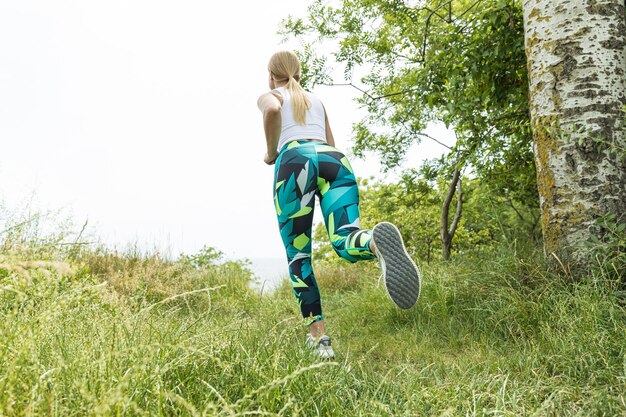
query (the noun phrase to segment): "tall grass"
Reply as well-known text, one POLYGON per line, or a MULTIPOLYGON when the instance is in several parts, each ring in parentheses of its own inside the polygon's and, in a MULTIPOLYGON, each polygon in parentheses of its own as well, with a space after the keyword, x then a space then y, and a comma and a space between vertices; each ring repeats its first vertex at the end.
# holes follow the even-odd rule
POLYGON ((606 279, 575 280, 551 271, 533 252, 515 256, 507 250, 486 260, 467 256, 448 263, 434 263, 424 267, 424 289, 419 303, 409 311, 398 310, 376 284, 378 273, 372 264, 317 268, 328 327, 337 356, 335 361, 320 362, 304 348, 304 333, 290 287, 286 285, 267 297, 250 289, 251 272, 234 262, 202 265, 102 250, 82 251, 47 264, 6 254, 0 272, 0 415, 154 415, 225 416, 244 415, 361 416, 472 415, 603 416, 626 415, 626 363, 624 345, 626 338, 626 312, 619 283, 606 279))

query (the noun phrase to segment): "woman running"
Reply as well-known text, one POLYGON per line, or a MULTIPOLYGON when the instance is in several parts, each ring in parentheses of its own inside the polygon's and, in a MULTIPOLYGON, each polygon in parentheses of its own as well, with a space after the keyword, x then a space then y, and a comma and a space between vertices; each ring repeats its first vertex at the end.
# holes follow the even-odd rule
POLYGON ((269 165, 275 164, 274 175, 274 201, 280 232, 286 251, 292 287, 305 322, 309 325, 308 344, 323 358, 334 358, 330 337, 326 335, 318 286, 311 265, 313 215, 315 196, 319 198, 321 208, 330 240, 336 253, 350 262, 378 259, 382 269, 386 289, 392 301, 402 308, 410 308, 418 299, 420 292, 420 275, 417 267, 407 253, 398 229, 389 222, 378 223, 372 230, 361 229, 359 218, 359 197, 356 179, 348 159, 337 149, 325 109, 318 97, 302 88, 300 84, 300 63, 294 52, 282 51, 272 55, 268 66, 270 91, 260 96, 257 104, 263 115, 267 151, 264 161, 269 165))

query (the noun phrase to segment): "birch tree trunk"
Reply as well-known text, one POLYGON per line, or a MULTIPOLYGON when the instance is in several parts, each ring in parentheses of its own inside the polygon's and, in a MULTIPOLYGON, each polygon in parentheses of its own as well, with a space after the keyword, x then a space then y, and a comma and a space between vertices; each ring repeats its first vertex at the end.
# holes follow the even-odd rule
POLYGON ((626 163, 623 157, 626 147, 623 107, 626 103, 626 21, 624 0, 522 0, 524 12, 525 42, 529 73, 530 108, 542 219, 545 254, 555 253, 563 262, 588 263, 580 244, 592 237, 594 220, 600 215, 609 213, 626 214, 626 163))

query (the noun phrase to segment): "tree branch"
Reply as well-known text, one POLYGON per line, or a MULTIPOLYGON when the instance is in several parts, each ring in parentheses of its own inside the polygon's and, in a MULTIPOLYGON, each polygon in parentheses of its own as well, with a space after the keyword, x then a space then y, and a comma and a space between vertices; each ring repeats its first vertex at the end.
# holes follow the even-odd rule
POLYGON ((413 90, 411 89, 407 89, 399 92, 391 93, 379 96, 373 96, 367 91, 357 86, 351 82, 349 83, 341 83, 321 84, 321 85, 333 87, 334 86, 349 86, 354 88, 366 96, 371 100, 369 101, 375 101, 381 99, 399 95, 403 95, 413 90))
POLYGON ((425 137, 448 149, 448 150, 452 150, 453 148, 445 144, 433 137, 425 133, 421 132, 415 132, 414 134, 425 137))
POLYGON ((518 210, 514 205, 512 199, 509 197, 507 197, 507 201, 511 208, 515 211, 519 218, 523 223, 530 223, 524 217, 518 210))
MULTIPOLYGON (((457 206, 455 215, 451 226, 449 232, 450 236, 454 236, 458 226, 462 213, 462 180, 459 175, 457 187, 457 206)), ((458 164, 456 169, 460 175, 458 164)))
POLYGON ((448 218, 449 208, 457 186, 460 177, 460 173, 459 164, 457 164, 447 193, 444 201, 443 206, 445 209, 443 214, 442 212, 441 226, 442 234, 449 234, 448 225, 448 218))
POLYGON ((449 208, 456 189, 460 182, 460 160, 456 165, 452 180, 444 201, 442 208, 440 231, 442 243, 442 257, 446 260, 450 257, 451 242, 459 222, 462 211, 462 199, 460 185, 458 188, 457 207, 454 219, 450 228, 448 228, 449 220, 449 208))

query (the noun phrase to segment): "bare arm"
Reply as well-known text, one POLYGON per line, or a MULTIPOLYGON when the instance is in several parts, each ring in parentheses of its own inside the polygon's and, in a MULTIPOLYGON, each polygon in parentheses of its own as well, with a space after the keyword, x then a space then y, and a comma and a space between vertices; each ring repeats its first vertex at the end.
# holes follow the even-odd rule
POLYGON ((270 165, 274 163, 278 155, 277 148, 282 126, 281 112, 282 104, 280 97, 272 93, 266 93, 258 98, 257 105, 263 114, 264 131, 266 140, 267 152, 265 158, 265 162, 270 165))

